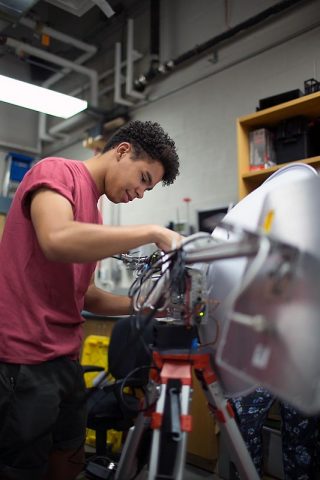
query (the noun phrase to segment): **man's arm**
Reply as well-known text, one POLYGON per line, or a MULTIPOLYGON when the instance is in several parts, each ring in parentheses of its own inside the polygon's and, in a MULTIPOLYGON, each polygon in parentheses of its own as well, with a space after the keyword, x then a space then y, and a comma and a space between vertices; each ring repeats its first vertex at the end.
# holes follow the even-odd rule
POLYGON ((156 243, 159 248, 165 251, 171 250, 173 244, 178 247, 181 241, 181 236, 175 232, 157 225, 115 226, 99 225, 74 221, 72 207, 70 203, 66 198, 54 191, 47 189, 39 189, 33 196, 31 203, 31 217, 41 249, 49 260, 67 262, 90 262, 109 257, 115 254, 124 253, 129 250, 148 243, 156 243))
POLYGON ((132 313, 132 303, 130 298, 126 296, 115 295, 98 288, 94 283, 93 277, 90 285, 85 295, 85 299, 84 308, 88 311, 100 315, 128 315, 132 313))

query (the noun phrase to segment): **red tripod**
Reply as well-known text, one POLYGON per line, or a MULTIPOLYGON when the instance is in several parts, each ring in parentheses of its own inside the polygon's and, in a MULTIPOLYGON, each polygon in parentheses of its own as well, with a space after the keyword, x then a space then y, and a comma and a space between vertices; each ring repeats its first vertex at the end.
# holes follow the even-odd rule
POLYGON ((192 429, 192 419, 188 412, 192 393, 192 368, 198 378, 208 401, 208 408, 212 411, 229 441, 230 455, 240 475, 242 480, 259 480, 258 475, 235 421, 232 407, 224 395, 218 380, 211 366, 210 354, 206 352, 200 354, 199 349, 189 350, 195 335, 195 328, 187 328, 182 325, 159 325, 156 337, 153 359, 156 368, 151 370, 151 378, 159 386, 160 394, 158 400, 149 411, 140 414, 134 426, 127 437, 115 477, 116 480, 127 480, 132 476, 135 454, 138 448, 144 428, 151 426, 153 432, 149 463, 148 480, 160 480, 164 479, 183 480, 183 475, 186 455, 187 435, 192 429))

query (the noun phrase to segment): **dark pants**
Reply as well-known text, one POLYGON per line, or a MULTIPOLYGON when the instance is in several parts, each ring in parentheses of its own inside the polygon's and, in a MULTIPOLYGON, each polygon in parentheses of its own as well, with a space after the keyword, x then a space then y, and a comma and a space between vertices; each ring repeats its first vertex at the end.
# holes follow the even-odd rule
MULTIPOLYGON (((81 366, 76 362, 63 357, 36 365, 17 365, 0 362, 0 476, 17 480, 37 480, 43 477, 46 470, 50 453, 55 450, 75 450, 83 444, 85 436, 86 418, 86 404, 85 389, 81 366)), ((70 457, 70 462, 75 461, 70 457)))
MULTIPOLYGON (((319 417, 306 417, 296 410, 287 404, 281 402, 282 434, 283 464, 285 480, 314 480, 316 477, 316 445, 318 437, 318 427, 319 417)), ((244 397, 240 397, 232 399, 232 404, 236 414, 238 425, 260 477, 262 474, 263 446, 262 443, 262 428, 265 422, 269 410, 274 400, 274 396, 262 388, 257 388, 254 392, 244 397)))

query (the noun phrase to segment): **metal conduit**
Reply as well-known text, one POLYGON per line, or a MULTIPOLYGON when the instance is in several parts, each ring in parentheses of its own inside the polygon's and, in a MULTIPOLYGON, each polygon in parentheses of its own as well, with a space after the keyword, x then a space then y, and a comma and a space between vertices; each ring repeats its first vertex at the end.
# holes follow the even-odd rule
MULTIPOLYGON (((84 53, 73 62, 79 65, 84 63, 95 55, 97 51, 97 47, 91 44, 88 44, 45 25, 40 25, 41 32, 48 35, 53 38, 84 51, 84 53)), ((63 71, 56 73, 42 83, 42 87, 47 88, 51 86, 63 78, 73 70, 66 67, 61 70, 63 71)), ((53 141, 55 139, 46 133, 46 114, 41 113, 39 117, 39 137, 43 140, 53 141)), ((39 24, 35 21, 29 18, 24 17, 19 20, 21 24, 33 30, 39 29, 39 24)), ((63 122, 61 122, 61 126, 59 130, 63 130, 63 122)))
POLYGON ((97 52, 96 46, 83 42, 73 37, 58 31, 48 26, 39 24, 35 21, 29 18, 24 17, 20 19, 19 23, 31 29, 36 30, 40 29, 40 32, 49 35, 49 36, 67 44, 72 45, 77 48, 86 52, 94 54, 97 52))
POLYGON ((247 30, 264 22, 273 15, 279 14, 299 3, 308 1, 310 0, 283 0, 282 2, 269 8, 228 30, 197 46, 174 59, 168 61, 156 68, 151 69, 134 81, 134 87, 141 92, 151 81, 156 80, 165 75, 172 73, 175 68, 180 67, 197 58, 207 53, 211 49, 224 42, 233 38, 242 31, 247 30))

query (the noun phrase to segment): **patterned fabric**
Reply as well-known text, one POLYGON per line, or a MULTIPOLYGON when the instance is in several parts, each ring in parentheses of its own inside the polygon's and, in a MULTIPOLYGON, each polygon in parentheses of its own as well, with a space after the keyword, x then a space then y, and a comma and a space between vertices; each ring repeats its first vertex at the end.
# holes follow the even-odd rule
MULTIPOLYGON (((286 403, 280 403, 282 423, 282 439, 283 461, 284 476, 285 480, 316 480, 316 445, 319 440, 318 425, 319 417, 305 417, 286 403)), ((262 476, 263 466, 262 467, 263 455, 262 429, 272 404, 275 399, 274 396, 263 388, 258 388, 248 396, 235 398, 231 401, 237 417, 238 425, 257 470, 260 476, 262 476)))

